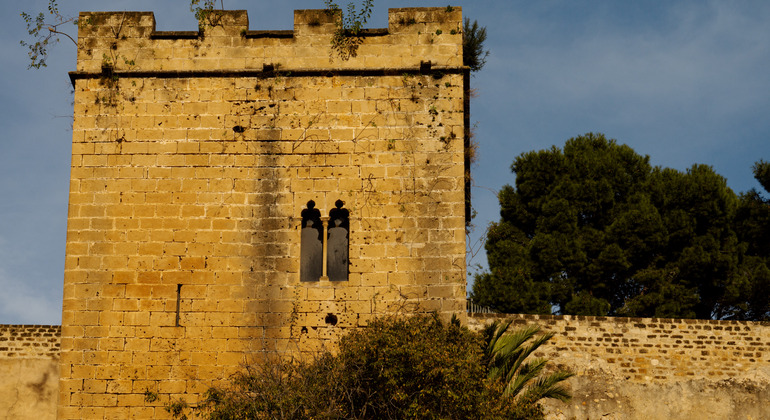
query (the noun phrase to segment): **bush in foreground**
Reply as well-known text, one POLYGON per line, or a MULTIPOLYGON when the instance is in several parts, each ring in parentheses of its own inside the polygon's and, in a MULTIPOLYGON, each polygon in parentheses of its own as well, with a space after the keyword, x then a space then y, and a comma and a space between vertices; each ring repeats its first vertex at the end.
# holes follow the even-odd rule
MULTIPOLYGON (((205 418, 220 420, 231 419, 485 419, 538 419, 544 416, 534 396, 543 393, 510 393, 511 383, 524 390, 541 383, 539 371, 532 375, 531 364, 521 362, 547 339, 538 339, 531 334, 524 340, 517 340, 524 350, 498 345, 495 349, 489 348, 489 335, 473 333, 455 320, 446 324, 435 315, 416 315, 408 317, 389 317, 374 321, 368 327, 355 330, 341 339, 337 355, 325 352, 308 361, 274 359, 250 366, 233 378, 228 388, 211 388, 195 411, 205 418), (513 352, 519 370, 508 370, 504 376, 499 374, 502 360, 511 360, 500 352, 513 352), (532 337, 533 343, 525 344, 532 337)), ((508 342, 500 338, 508 331, 495 325, 492 329, 499 332, 494 342, 508 342)), ((564 399, 569 397, 565 392, 542 396, 564 399)), ((534 360, 537 366, 544 366, 544 360, 534 360)), ((177 417, 182 417, 178 406, 177 417)))

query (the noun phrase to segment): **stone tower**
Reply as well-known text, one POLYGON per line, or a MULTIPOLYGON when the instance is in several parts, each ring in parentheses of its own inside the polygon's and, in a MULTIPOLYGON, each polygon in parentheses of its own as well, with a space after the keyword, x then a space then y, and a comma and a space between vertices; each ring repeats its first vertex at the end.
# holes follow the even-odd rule
POLYGON ((445 316, 465 313, 465 228, 468 210, 467 109, 468 69, 463 67, 460 7, 390 9, 388 29, 366 30, 358 40, 332 49, 336 31, 335 16, 323 10, 296 10, 293 31, 250 31, 246 11, 214 12, 197 32, 158 32, 152 12, 81 13, 76 71, 70 73, 75 92, 72 160, 64 290, 59 418, 164 417, 163 404, 171 398, 197 399, 197 395, 263 352, 309 352, 332 344, 348 328, 365 325, 372 317, 396 312, 435 311, 445 316), (161 396, 157 402, 145 402, 146 391, 161 396))

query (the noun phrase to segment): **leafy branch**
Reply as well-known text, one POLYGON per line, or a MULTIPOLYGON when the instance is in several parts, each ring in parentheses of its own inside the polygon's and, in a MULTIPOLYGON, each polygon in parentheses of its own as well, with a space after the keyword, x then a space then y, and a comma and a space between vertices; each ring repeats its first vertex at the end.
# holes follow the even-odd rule
MULTIPOLYGON (((21 40, 20 44, 29 49, 28 54, 31 61, 28 67, 38 69, 42 67, 47 67, 46 61, 48 57, 49 49, 59 42, 62 36, 67 38, 77 47, 77 40, 63 29, 67 24, 79 25, 77 17, 63 15, 60 11, 56 0, 49 0, 46 12, 40 12, 36 15, 24 12, 20 13, 27 26, 27 31, 32 40, 30 41, 21 40)), ((215 9, 216 0, 190 0, 190 11, 193 12, 201 27, 207 24, 215 26, 212 13, 215 9)), ((223 8, 223 0, 219 0, 220 8, 223 8)))
POLYGON ((77 41, 71 36, 59 28, 65 25, 71 24, 77 25, 78 21, 75 17, 69 17, 62 15, 59 11, 56 0, 49 0, 48 13, 40 12, 36 17, 23 11, 20 15, 27 25, 27 32, 32 37, 34 42, 27 42, 21 39, 20 44, 29 49, 28 55, 29 55, 31 62, 28 67, 39 69, 47 66, 46 60, 48 56, 48 48, 59 42, 61 36, 65 37, 77 45, 77 41))
MULTIPOLYGON (((219 24, 219 21, 214 21, 214 16, 213 12, 215 9, 216 0, 194 0, 190 0, 190 11, 193 12, 196 19, 199 23, 199 27, 207 26, 215 26, 219 24)), ((220 0, 220 10, 224 10, 223 0, 220 0)))
POLYGON ((475 19, 472 24, 469 18, 465 18, 463 29, 463 55, 464 65, 468 66, 472 72, 478 71, 485 65, 487 56, 489 55, 489 50, 484 50, 484 43, 487 37, 486 27, 480 27, 475 19))
POLYGON ((364 0, 359 12, 353 3, 348 3, 345 12, 340 8, 338 4, 331 0, 324 0, 327 7, 327 12, 333 15, 340 15, 336 22, 337 28, 332 38, 332 51, 336 51, 340 58, 345 61, 356 56, 358 47, 362 42, 361 32, 365 24, 371 15, 373 7, 374 0, 364 0))

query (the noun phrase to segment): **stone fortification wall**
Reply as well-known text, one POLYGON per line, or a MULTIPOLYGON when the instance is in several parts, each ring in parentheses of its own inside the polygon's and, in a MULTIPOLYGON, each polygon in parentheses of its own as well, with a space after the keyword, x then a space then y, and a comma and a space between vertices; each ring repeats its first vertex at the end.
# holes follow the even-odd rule
POLYGON ((574 397, 570 403, 550 402, 546 403, 551 419, 704 419, 708 418, 757 419, 770 417, 770 407, 766 402, 770 396, 770 323, 727 321, 571 316, 515 315, 474 315, 469 322, 475 328, 494 319, 512 319, 514 326, 536 324, 556 334, 537 356, 547 357, 555 365, 573 370, 577 375, 569 380, 574 397))
POLYGON ((204 20, 200 32, 156 31, 153 12, 82 12, 79 21, 77 72, 101 72, 104 64, 110 64, 118 70, 131 71, 170 71, 189 72, 213 70, 245 71, 262 69, 266 64, 283 71, 309 70, 414 69, 429 60, 435 66, 455 70, 462 67, 462 30, 461 7, 389 9, 389 27, 363 31, 363 39, 354 56, 344 60, 338 53, 330 54, 332 36, 337 29, 334 16, 325 10, 296 10, 294 16, 294 29, 285 31, 266 31, 250 30, 246 11, 214 11, 209 18, 204 20))
MULTIPOLYGON (((494 319, 513 319, 515 327, 535 323, 556 334, 537 356, 547 357, 556 365, 574 370, 578 375, 569 381, 575 398, 569 403, 547 402, 550 419, 703 419, 707 418, 758 419, 770 417, 770 409, 766 403, 770 395, 770 327, 767 323, 668 319, 520 315, 497 316, 469 316, 469 324, 475 329, 494 319)), ((56 417, 57 364, 59 355, 60 326, 0 325, 0 418, 17 419, 47 419, 56 417)))
POLYGON ((73 142, 64 291, 59 417, 64 418, 168 417, 163 407, 171 399, 183 398, 194 404, 200 394, 264 352, 310 351, 331 344, 346 329, 366 324, 370 317, 403 310, 465 315, 466 136, 467 68, 462 66, 462 18, 460 8, 390 9, 388 29, 366 31, 354 55, 345 61, 331 47, 335 30, 334 16, 320 10, 296 11, 293 31, 250 31, 246 11, 216 12, 205 21, 201 32, 156 32, 152 13, 81 13, 77 71, 70 74, 75 88, 73 142), (340 204, 349 214, 346 280, 336 282, 324 277, 301 282, 305 214, 311 201, 323 220, 340 204), (147 403, 144 394, 158 394, 158 400, 147 403))
POLYGON ((60 351, 60 341, 61 327, 57 325, 0 325, 0 359, 58 359, 60 351))
POLYGON ((60 347, 60 326, 40 325, 0 325, 0 419, 27 420, 43 420, 56 418, 59 373, 58 366, 60 347))

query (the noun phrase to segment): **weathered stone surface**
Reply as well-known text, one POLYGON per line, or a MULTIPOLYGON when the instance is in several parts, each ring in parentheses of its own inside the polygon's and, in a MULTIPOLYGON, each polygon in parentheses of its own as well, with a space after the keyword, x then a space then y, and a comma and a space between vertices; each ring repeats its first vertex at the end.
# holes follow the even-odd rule
POLYGON ((0 401, 0 419, 15 420, 36 420, 55 419, 58 393, 58 360, 44 359, 22 359, 0 358, 0 401))
MULTIPOLYGON (((77 70, 71 74, 75 89, 73 145, 64 289, 59 418, 167 417, 163 406, 174 397, 194 402, 201 393, 265 351, 306 352, 331 346, 346 329, 364 325, 374 316, 401 311, 437 311, 443 316, 464 315, 465 290, 466 142, 467 68, 462 66, 461 9, 438 8, 391 9, 388 30, 367 32, 354 57, 344 61, 330 49, 335 25, 324 11, 296 11, 293 32, 251 32, 245 12, 216 12, 200 34, 156 32, 152 13, 81 13, 77 70), (338 260, 348 260, 347 281, 300 280, 302 213, 311 199, 327 222, 339 199, 348 212, 348 255, 337 252, 338 260), (158 393, 158 401, 144 402, 145 392, 158 393)), ((339 280, 345 273, 334 260, 333 280, 339 280)))
MULTIPOLYGON (((578 375, 568 380, 575 398, 568 404, 550 400, 544 404, 551 419, 736 419, 761 419, 770 417, 770 409, 766 403, 770 395, 770 326, 766 323, 693 320, 520 315, 510 315, 516 325, 535 323, 556 334, 537 356, 546 356, 557 366, 574 370, 578 375)), ((56 388, 59 334, 59 326, 11 326, 0 327, 0 418, 54 418, 56 414, 56 388)), ((165 348, 173 337, 183 337, 180 329, 165 329, 163 337, 151 335, 158 329, 129 327, 111 327, 116 331, 122 331, 128 338, 112 339, 110 346, 126 348, 124 352, 112 352, 112 363, 71 367, 71 375, 121 378, 102 381, 87 380, 88 390, 102 387, 116 395, 107 401, 142 404, 144 395, 131 396, 134 383, 150 385, 152 381, 134 379, 142 371, 131 363, 117 364, 121 354, 150 353, 151 348, 165 348)), ((357 301, 366 289, 340 291, 330 285, 307 290, 310 298, 300 303, 306 312, 317 314, 316 323, 348 322, 349 311, 339 311, 344 307, 359 313, 371 313, 371 301, 357 301), (337 298, 346 303, 334 303, 337 298)), ((163 365, 162 360, 172 360, 170 356, 153 358, 155 365, 146 367, 146 372, 167 377, 196 369, 187 365, 163 365)), ((196 351, 195 360, 215 359, 222 363, 236 363, 243 357, 240 352, 196 351)), ((158 384, 158 392, 182 394, 187 392, 187 380, 169 379, 158 384)), ((472 328, 499 317, 475 315, 468 318, 472 328)), ((402 292, 424 296, 431 294, 422 286, 403 287, 402 292)), ((225 340, 232 329, 222 327, 211 330, 213 335, 225 340)), ((152 404, 143 410, 136 409, 137 416, 163 415, 155 412, 152 404)), ((308 331, 314 336, 333 336, 333 328, 308 331)), ((246 337, 251 330, 261 336, 262 329, 239 330, 246 337)), ((197 345, 204 343, 203 338, 190 338, 197 345)))
POLYGON ((607 420, 638 420, 661 419, 693 420, 714 419, 764 419, 770 417, 770 408, 766 405, 770 394, 768 382, 756 382, 748 379, 740 380, 725 379, 716 381, 705 379, 698 379, 659 383, 638 383, 621 380, 611 376, 596 373, 589 376, 579 376, 568 380, 575 393, 573 400, 568 403, 553 401, 547 401, 544 405, 548 414, 547 418, 554 420, 602 419, 607 420))
POLYGON ((15 420, 43 420, 56 418, 56 409, 58 396, 60 327, 47 325, 0 325, 0 419, 15 420))
POLYGON ((757 419, 770 417, 770 407, 765 402, 770 394, 770 323, 756 322, 606 317, 523 315, 474 315, 468 319, 474 329, 494 319, 512 319, 515 326, 536 324, 556 335, 534 355, 548 358, 555 366, 570 369, 577 375, 569 380, 574 397, 570 403, 551 401, 544 404, 552 419, 701 419, 712 418, 757 419))

